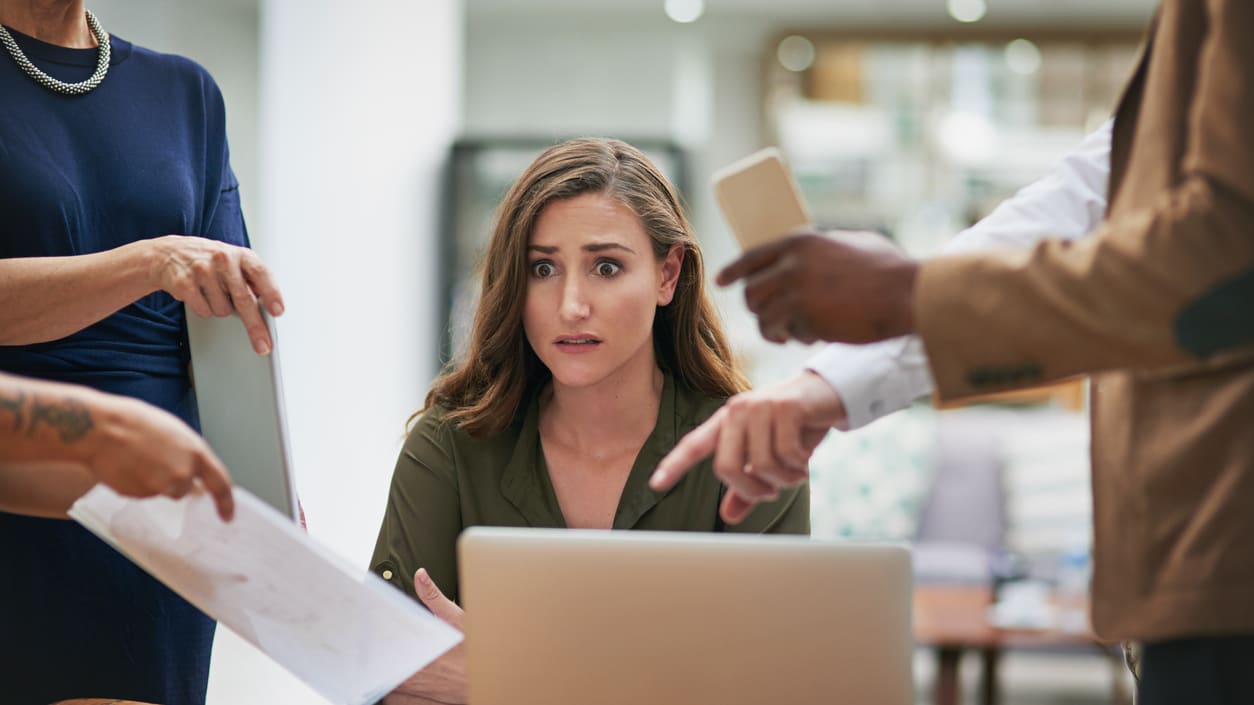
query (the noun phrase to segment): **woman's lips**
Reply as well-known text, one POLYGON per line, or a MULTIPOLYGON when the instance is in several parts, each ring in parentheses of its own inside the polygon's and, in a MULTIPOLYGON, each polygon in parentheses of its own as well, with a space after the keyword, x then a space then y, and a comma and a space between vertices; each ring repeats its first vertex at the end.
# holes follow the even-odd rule
POLYGON ((564 336, 555 340, 555 344, 558 349, 568 353, 582 353, 594 351, 602 345, 603 341, 595 336, 564 336))

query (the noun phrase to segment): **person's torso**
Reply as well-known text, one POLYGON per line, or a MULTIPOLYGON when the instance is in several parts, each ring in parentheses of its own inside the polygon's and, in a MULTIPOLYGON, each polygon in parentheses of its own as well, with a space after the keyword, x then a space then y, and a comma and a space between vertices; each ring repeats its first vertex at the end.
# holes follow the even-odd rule
MULTIPOLYGON (((83 255, 166 234, 235 233, 239 245, 247 241, 241 222, 229 228, 210 226, 223 191, 234 186, 227 161, 222 100, 208 75, 186 59, 158 54, 113 38, 111 69, 97 89, 77 98, 56 94, 22 73, 6 51, 0 50, 0 258, 83 255)), ((214 624, 205 615, 75 523, 0 513, 0 550, 11 570, 0 571, 0 700, 23 705, 83 696, 115 697, 163 703, 204 703, 214 624)), ((182 305, 158 292, 81 331, 55 342, 0 348, 0 370, 77 383, 144 399, 194 422, 186 366, 182 305)), ((97 51, 68 50, 18 36, 19 45, 37 66, 55 78, 71 83, 91 74, 97 51)))
MULTIPOLYGON (((1095 544, 1093 619, 1097 632, 1117 638, 1157 638, 1222 631, 1254 631, 1254 609, 1248 596, 1254 588, 1254 562, 1247 553, 1254 542, 1254 513, 1248 509, 1254 497, 1254 355, 1233 352, 1198 363, 1150 372, 1113 372, 1094 376, 1092 405, 1095 544)), ((1161 6, 1146 54, 1119 107, 1113 133, 1109 219, 1125 218, 1161 207, 1163 196, 1187 177, 1190 126, 1201 67, 1205 17, 1200 3, 1170 0, 1161 6)))
MULTIPOLYGON (((649 488, 647 481, 660 461, 688 433, 714 414, 724 402, 723 398, 707 397, 667 376, 655 428, 637 454, 618 500, 611 529, 620 530, 683 531, 804 534, 809 532, 809 491, 806 485, 781 491, 779 500, 761 504, 741 523, 727 526, 718 514, 725 488, 712 472, 710 458, 698 463, 671 489, 660 494, 649 488)), ((443 442, 445 455, 453 465, 461 530, 474 526, 568 528, 549 475, 538 429, 539 409, 534 397, 510 427, 490 438, 480 440, 458 430, 450 430, 443 442)), ((456 568, 436 579, 450 600, 460 593, 456 568)), ((399 561, 408 572, 408 560, 399 561)))
MULTIPOLYGON (((226 155, 221 97, 208 74, 187 59, 154 53, 114 37, 112 63, 102 84, 83 96, 62 96, 34 82, 6 55, 0 56, 0 229, 0 258, 71 256, 106 251, 135 241, 170 234, 205 234, 223 189, 233 187, 226 155)), ((164 292, 152 293, 97 323, 59 340, 26 346, 0 347, 0 370, 83 384, 144 398, 164 406, 181 402, 160 380, 186 387, 186 356, 182 305, 164 292)), ((16 35, 18 43, 37 66, 57 79, 77 82, 92 72, 96 50, 70 50, 16 35)), ((237 243, 245 245, 241 226, 237 243)))
MULTIPOLYGON (((552 482, 538 427, 538 405, 533 398, 516 423, 491 439, 481 440, 459 432, 451 434, 451 450, 456 467, 464 528, 479 525, 555 528, 566 528, 567 523, 552 482)), ((646 485, 654 468, 684 434, 704 421, 720 407, 724 400, 704 396, 676 385, 668 378, 659 409, 657 425, 634 458, 618 499, 611 527, 617 529, 684 530, 713 531, 720 525, 716 512, 723 488, 708 468, 708 460, 693 470, 677 488, 660 496, 646 485)), ((589 468, 588 472, 599 472, 601 468, 589 468)))

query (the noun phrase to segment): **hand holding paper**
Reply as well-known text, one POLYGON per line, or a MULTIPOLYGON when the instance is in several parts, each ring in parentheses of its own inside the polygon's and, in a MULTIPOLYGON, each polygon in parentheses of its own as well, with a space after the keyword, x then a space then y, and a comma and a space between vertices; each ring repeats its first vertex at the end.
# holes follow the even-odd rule
POLYGON ((237 513, 234 522, 222 523, 208 497, 202 494, 176 501, 161 497, 141 500, 127 499, 99 485, 72 506, 70 515, 215 619, 242 636, 332 702, 353 705, 371 703, 462 640, 460 632, 429 613, 372 574, 348 567, 287 519, 240 487, 235 490, 237 513))

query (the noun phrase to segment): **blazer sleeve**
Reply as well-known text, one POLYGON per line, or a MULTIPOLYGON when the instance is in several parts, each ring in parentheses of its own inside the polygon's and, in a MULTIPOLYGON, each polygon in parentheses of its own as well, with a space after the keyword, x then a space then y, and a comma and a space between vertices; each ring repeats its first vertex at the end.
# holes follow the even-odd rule
POLYGON ((1206 28, 1197 58, 1197 78, 1187 117, 1186 149, 1180 161, 1181 179, 1149 208, 1127 212, 1105 223, 1091 238, 1080 241, 1046 240, 1028 251, 938 258, 922 265, 915 291, 916 320, 942 400, 1036 384, 1073 375, 1116 368, 1143 369, 1186 363, 1254 344, 1254 145, 1254 135, 1246 123, 1254 111, 1254 43, 1247 38, 1254 25, 1254 4, 1244 0, 1206 0, 1206 28))
MULTIPOLYGON (((999 247, 1027 247, 1048 236, 1074 238, 1089 235, 1100 223, 1107 206, 1106 189, 1110 170, 1111 120, 1086 137, 1077 148, 1063 157, 1049 172, 999 205, 992 213, 945 244, 942 252, 953 253, 987 250, 999 247)), ((839 393, 847 411, 848 430, 853 430, 900 409, 933 391, 934 385, 922 343, 916 335, 865 345, 829 344, 807 362, 807 367, 821 376, 839 393)))
POLYGON ((385 512, 371 562, 371 569, 415 600, 413 577, 418 568, 425 567, 436 584, 450 600, 459 601, 459 589, 455 547, 462 525, 456 468, 449 430, 439 409, 426 412, 411 431, 398 458, 389 493, 385 512))

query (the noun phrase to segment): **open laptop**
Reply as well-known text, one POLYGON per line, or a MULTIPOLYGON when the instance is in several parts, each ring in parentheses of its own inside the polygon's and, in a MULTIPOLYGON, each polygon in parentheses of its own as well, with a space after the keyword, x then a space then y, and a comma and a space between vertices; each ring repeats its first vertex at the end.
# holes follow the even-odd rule
POLYGON ((186 315, 192 363, 192 372, 202 432, 206 440, 227 466, 235 484, 248 490, 287 517, 298 521, 299 512, 292 475, 278 355, 278 342, 271 317, 260 309, 274 344, 269 356, 260 356, 255 353, 243 324, 237 314, 220 318, 203 318, 190 311, 186 315))
POLYGON ((463 533, 458 545, 467 654, 469 702, 475 705, 672 705, 761 705, 765 703, 880 705, 912 705, 911 575, 909 551, 901 546, 847 544, 791 537, 621 531, 473 528, 463 533))

